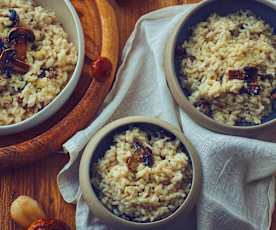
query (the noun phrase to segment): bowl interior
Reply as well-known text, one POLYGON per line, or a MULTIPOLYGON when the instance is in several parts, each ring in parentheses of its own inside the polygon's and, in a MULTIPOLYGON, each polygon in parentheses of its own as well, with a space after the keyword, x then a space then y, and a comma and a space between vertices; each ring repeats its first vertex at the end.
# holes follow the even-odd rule
POLYGON ((74 43, 75 46, 79 48, 78 35, 76 28, 76 25, 71 13, 69 10, 65 10, 67 7, 64 0, 60 1, 54 0, 46 0, 48 1, 42 0, 36 0, 37 3, 47 9, 54 11, 60 22, 61 22, 64 29, 68 35, 69 36, 69 40, 74 43))
POLYGON ((8 135, 20 132, 31 128, 39 124, 47 119, 57 111, 67 100, 71 95, 77 84, 80 76, 83 64, 84 58, 84 38, 82 28, 77 14, 69 0, 62 0, 58 1, 54 0, 36 0, 36 3, 41 6, 54 12, 58 18, 61 23, 63 28, 68 35, 68 39, 77 47, 78 52, 78 56, 77 63, 75 69, 70 78, 68 82, 59 94, 46 106, 41 110, 30 117, 20 122, 13 124, 4 126, 0 126, 0 135, 8 135))
MULTIPOLYGON (((178 32, 175 42, 175 49, 181 45, 182 45, 184 41, 188 40, 191 35, 193 29, 198 23, 206 20, 211 14, 215 13, 221 16, 225 16, 229 14, 234 13, 241 10, 249 10, 259 17, 266 21, 274 30, 275 35, 276 21, 276 13, 275 8, 271 7, 273 3, 266 4, 262 1, 250 0, 243 0, 238 2, 231 0, 214 0, 212 1, 208 1, 199 8, 195 9, 192 14, 190 14, 183 24, 178 32)), ((174 51, 173 55, 174 59, 174 70, 178 80, 178 81, 181 86, 180 75, 181 77, 180 64, 181 60, 177 56, 174 51)), ((273 111, 272 113, 262 119, 262 124, 272 120, 276 119, 276 111, 273 111)), ((189 94, 187 89, 183 88, 181 89, 187 98, 189 94)), ((240 126, 251 126, 251 124, 245 122, 238 124, 240 126)))
MULTIPOLYGON (((149 123, 143 123, 137 122, 135 123, 122 125, 114 129, 103 137, 97 145, 97 146, 93 152, 93 154, 90 163, 90 178, 94 177, 95 176, 95 172, 93 169, 93 164, 95 164, 99 159, 103 157, 105 153, 110 147, 114 142, 113 141, 114 136, 119 134, 127 130, 135 127, 140 129, 150 134, 155 134, 159 132, 161 136, 167 136, 173 140, 177 138, 176 136, 167 130, 157 125, 149 123)), ((193 188, 194 178, 195 173, 195 169, 190 153, 186 147, 182 143, 181 149, 186 153, 189 159, 189 162, 193 170, 192 185, 191 189, 193 188)), ((176 209, 172 214, 166 217, 156 221, 144 223, 147 224, 154 223, 162 221, 168 219, 180 209, 188 198, 190 194, 189 193, 186 199, 181 206, 176 209)), ((99 194, 99 190, 92 184, 93 190, 98 198, 99 194)), ((112 213, 106 208, 107 211, 114 215, 113 213, 112 213)), ((134 221, 128 220, 132 222, 134 221)), ((100 199, 99 202, 101 202, 100 199)))

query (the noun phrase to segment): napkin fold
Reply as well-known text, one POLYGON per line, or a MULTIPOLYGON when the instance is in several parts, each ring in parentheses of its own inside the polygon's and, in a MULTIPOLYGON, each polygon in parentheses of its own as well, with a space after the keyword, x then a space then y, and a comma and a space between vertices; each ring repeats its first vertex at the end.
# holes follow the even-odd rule
MULTIPOLYGON (((196 217, 196 226, 189 220, 182 220, 187 222, 187 229, 212 230, 269 230, 275 199, 275 183, 273 174, 276 170, 276 144, 252 139, 217 134, 198 125, 183 111, 174 103, 165 79, 163 61, 165 48, 168 37, 181 17, 189 11, 195 5, 182 5, 158 10, 141 17, 137 23, 134 30, 125 46, 122 57, 122 63, 118 70, 116 83, 105 102, 97 119, 90 124, 87 128, 79 132, 63 145, 64 149, 70 156, 70 160, 59 173, 57 179, 60 191, 65 201, 77 204, 76 213, 76 229, 81 230, 103 230, 109 228, 94 217, 85 203, 79 188, 78 169, 83 149, 91 137, 104 125, 108 122, 123 117, 131 115, 145 115, 154 116, 167 121, 182 130, 198 152, 201 160, 203 178, 202 189, 197 205, 196 214, 192 213, 192 219, 196 217)), ((177 229, 177 225, 172 228, 177 229)))

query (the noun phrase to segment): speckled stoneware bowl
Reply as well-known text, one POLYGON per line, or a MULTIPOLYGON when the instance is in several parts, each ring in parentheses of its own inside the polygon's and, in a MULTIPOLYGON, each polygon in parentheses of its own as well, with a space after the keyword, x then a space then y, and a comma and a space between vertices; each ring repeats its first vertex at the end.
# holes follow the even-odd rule
POLYGON ((270 136, 266 137, 265 133, 271 133, 276 127, 276 110, 264 119, 262 124, 251 126, 230 126, 215 121, 197 110, 188 99, 185 94, 185 90, 182 89, 179 82, 180 71, 179 66, 180 66, 175 54, 176 48, 189 38, 191 34, 191 29, 200 22, 205 21, 211 14, 216 13, 223 16, 242 10, 250 10, 255 14, 263 19, 274 28, 276 28, 276 6, 272 2, 265 0, 243 0, 239 1, 227 0, 206 0, 201 3, 190 11, 190 12, 182 17, 170 37, 167 44, 165 59, 165 68, 167 81, 172 94, 175 100, 184 111, 187 112, 192 119, 201 125, 213 131, 226 134, 244 136, 271 140, 270 136))
POLYGON ((133 229, 161 229, 166 225, 172 223, 185 216, 189 213, 196 203, 201 183, 201 174, 199 158, 195 150, 183 134, 178 130, 169 124, 165 122, 155 118, 137 116, 135 117, 129 117, 118 120, 109 124, 99 131, 89 142, 83 154, 79 170, 81 190, 84 198, 94 215, 113 228, 121 230, 124 229, 128 230, 133 229), (115 215, 106 208, 97 197, 97 193, 91 183, 91 179, 92 175, 91 170, 91 165, 99 160, 103 156, 106 151, 112 144, 114 135, 122 132, 133 126, 140 128, 145 131, 157 131, 164 130, 179 139, 185 147, 191 160, 193 170, 193 176, 191 189, 187 197, 180 207, 168 217, 157 221, 146 223, 139 223, 126 220, 115 215))
POLYGON ((65 31, 68 35, 70 41, 73 42, 77 49, 78 53, 78 57, 74 72, 72 74, 70 79, 66 85, 58 95, 44 108, 30 117, 18 123, 10 125, 0 126, 0 135, 7 135, 17 133, 31 128, 41 123, 47 119, 60 109, 69 98, 77 85, 78 81, 80 77, 83 65, 84 59, 84 37, 82 28, 80 20, 76 11, 70 0, 36 0, 37 4, 42 6, 47 9, 49 9, 55 13, 62 25, 65 31))

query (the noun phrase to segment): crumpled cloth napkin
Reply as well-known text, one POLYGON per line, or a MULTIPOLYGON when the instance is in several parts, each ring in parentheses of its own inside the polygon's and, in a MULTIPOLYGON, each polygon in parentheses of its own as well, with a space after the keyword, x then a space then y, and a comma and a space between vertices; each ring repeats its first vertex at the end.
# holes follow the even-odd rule
POLYGON ((201 194, 198 202, 196 211, 197 217, 196 222, 197 226, 185 225, 188 229, 211 230, 268 230, 271 223, 271 217, 274 206, 274 188, 275 184, 273 174, 276 169, 276 144, 267 142, 239 137, 217 134, 199 126, 188 117, 174 102, 167 86, 164 73, 163 62, 164 52, 167 39, 180 17, 191 9, 194 5, 183 5, 163 9, 147 14, 140 19, 125 46, 122 57, 122 63, 118 71, 117 80, 98 117, 91 125, 77 134, 64 144, 64 150, 70 154, 70 160, 60 172, 57 179, 60 191, 66 202, 77 203, 76 216, 76 229, 81 230, 100 230, 108 228, 93 216, 83 200, 79 189, 78 168, 83 149, 93 134, 106 123, 112 120, 131 115, 147 115, 159 117, 182 129, 185 134, 199 153, 202 166, 203 181, 201 194))

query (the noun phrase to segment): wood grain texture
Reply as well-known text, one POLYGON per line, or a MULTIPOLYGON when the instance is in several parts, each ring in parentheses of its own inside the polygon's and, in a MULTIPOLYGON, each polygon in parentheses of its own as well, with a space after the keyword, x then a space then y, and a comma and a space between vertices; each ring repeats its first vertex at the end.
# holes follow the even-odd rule
MULTIPOLYGON (((0 230, 16 230, 18 229, 11 220, 9 216, 9 206, 13 199, 20 194, 24 194, 32 196, 42 203, 48 214, 51 216, 62 219, 70 225, 74 230, 75 208, 73 205, 69 205, 64 202, 59 194, 56 182, 56 175, 68 159, 66 156, 60 155, 53 155, 42 161, 21 169, 8 171, 0 174, 0 193, 1 197, 0 208, 0 230)), ((120 47, 122 48, 126 40, 133 29, 135 23, 140 16, 146 13, 159 8, 184 3, 195 2, 197 1, 173 0, 117 0, 120 2, 120 6, 116 8, 119 23, 120 37, 120 47)), ((276 213, 273 218, 273 226, 270 230, 276 230, 276 213)), ((94 29, 93 28, 85 32, 89 34, 94 29)), ((94 7, 92 3, 90 7, 94 7)))
MULTIPOLYGON (((81 77, 88 80, 88 87, 83 96, 74 107, 65 105, 61 110, 66 115, 59 120, 56 120, 58 116, 54 115, 48 122, 45 122, 47 129, 42 129, 43 125, 34 128, 35 132, 39 132, 39 134, 29 139, 17 144, 4 146, 0 149, 0 169, 2 169, 19 166, 23 164, 32 162, 60 149, 63 143, 70 138, 73 134, 82 129, 95 117, 98 111, 110 89, 113 83, 118 60, 119 50, 119 44, 117 20, 113 8, 107 0, 96 0, 95 2, 91 0, 84 0, 80 1, 74 0, 72 1, 80 15, 80 18, 83 23, 84 31, 91 31, 86 34, 85 40, 89 41, 86 45, 87 56, 85 62, 83 73, 81 77), (113 66, 112 74, 104 81, 99 82, 92 78, 90 69, 92 60, 99 56, 103 56, 108 58, 111 62, 113 66), (54 121, 56 123, 52 126, 48 126, 54 121), (94 28, 94 33, 89 29, 94 28), (94 24, 98 17, 98 23, 94 24), (95 4, 92 8, 92 3, 95 4), (98 39, 100 35, 101 40, 98 39), (97 16, 95 12, 99 14, 97 16)), ((3 146, 7 140, 14 140, 18 142, 17 135, 8 137, 1 138, 0 142, 3 146)), ((32 137, 31 131, 23 134, 24 138, 28 138, 29 133, 32 137)), ((76 101, 72 96, 67 104, 76 101)), ((83 89, 84 81, 81 86, 79 83, 79 87, 83 89)))

